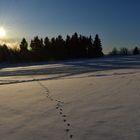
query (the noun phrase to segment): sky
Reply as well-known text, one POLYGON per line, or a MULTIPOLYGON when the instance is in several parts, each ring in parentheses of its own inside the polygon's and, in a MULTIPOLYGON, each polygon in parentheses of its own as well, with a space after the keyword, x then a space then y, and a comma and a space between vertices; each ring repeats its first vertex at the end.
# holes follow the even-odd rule
MULTIPOLYGON (((94 39, 95 34, 99 34, 100 38, 101 38, 103 47, 105 52, 106 52, 115 47, 119 48, 122 47, 126 47, 130 48, 131 47, 140 46, 140 2, 139 0, 0 0, 0 27, 4 27, 6 31, 7 35, 4 39, 12 42, 21 40, 24 36, 28 41, 32 38, 37 35, 40 37, 46 37, 44 36, 54 37, 60 34, 65 37, 67 34, 71 35, 75 32, 87 36, 92 35, 94 39)), ((2 41, 1 37, 0 41, 2 41)))

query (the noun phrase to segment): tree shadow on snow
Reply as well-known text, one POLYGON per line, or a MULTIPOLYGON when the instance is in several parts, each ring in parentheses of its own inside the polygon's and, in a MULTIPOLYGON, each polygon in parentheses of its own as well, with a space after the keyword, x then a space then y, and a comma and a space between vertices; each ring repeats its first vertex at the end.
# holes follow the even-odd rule
POLYGON ((14 78, 14 76, 30 76, 32 77, 31 79, 27 80, 18 80, 10 80, 5 82, 1 80, 1 81, 0 85, 5 84, 10 84, 26 82, 38 81, 49 80, 57 79, 66 77, 71 76, 88 73, 90 72, 105 71, 119 69, 131 69, 135 68, 136 69, 140 69, 140 56, 127 56, 123 57, 105 57, 97 59, 87 59, 72 61, 64 61, 51 64, 47 64, 43 63, 38 65, 30 66, 22 66, 22 65, 19 67, 5 68, 0 70, 0 77, 9 77, 9 76, 14 78), (43 76, 44 74, 44 78, 34 78, 32 76, 43 76))

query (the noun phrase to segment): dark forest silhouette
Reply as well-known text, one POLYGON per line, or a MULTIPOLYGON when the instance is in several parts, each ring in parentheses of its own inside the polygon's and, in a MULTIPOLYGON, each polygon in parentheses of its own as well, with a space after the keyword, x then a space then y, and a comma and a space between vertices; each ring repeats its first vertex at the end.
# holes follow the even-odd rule
MULTIPOLYGON (((71 36, 67 35, 65 39, 60 35, 55 38, 56 37, 51 38, 45 37, 44 39, 40 38, 37 36, 32 39, 29 45, 25 38, 23 38, 19 46, 19 49, 11 48, 13 49, 10 48, 5 45, 0 45, 0 62, 24 62, 43 61, 62 60, 70 59, 87 58, 93 58, 100 57, 104 56, 102 49, 101 39, 99 38, 98 34, 96 35, 94 39, 90 36, 89 37, 81 35, 79 35, 75 33, 71 36)), ((136 55, 140 54, 140 49, 136 46, 133 50, 129 50, 126 48, 121 48, 118 50, 117 48, 113 48, 113 50, 108 54, 111 55, 129 55, 131 54, 136 55)))
POLYGON ((59 60, 71 59, 84 58, 89 58, 100 57, 104 55, 102 51, 102 46, 101 41, 98 35, 96 35, 94 41, 93 38, 91 36, 87 37, 88 36, 79 35, 76 33, 75 33, 71 36, 67 35, 65 40, 64 40, 60 34, 57 38, 54 37, 50 39, 47 37, 43 38, 45 39, 40 38, 37 36, 32 39, 30 45, 28 45, 28 43, 25 38, 23 38, 19 46, 19 50, 15 49, 11 49, 9 48, 5 45, 1 45, 0 48, 0 62, 7 61, 18 62, 16 61, 30 62, 34 61, 59 60))

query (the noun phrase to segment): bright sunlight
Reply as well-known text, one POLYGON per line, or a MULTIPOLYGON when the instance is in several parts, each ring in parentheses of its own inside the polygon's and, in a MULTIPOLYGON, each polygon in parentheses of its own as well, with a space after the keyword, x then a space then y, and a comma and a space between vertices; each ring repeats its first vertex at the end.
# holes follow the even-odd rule
POLYGON ((6 35, 6 30, 2 27, 0 27, 0 38, 4 38, 6 35))

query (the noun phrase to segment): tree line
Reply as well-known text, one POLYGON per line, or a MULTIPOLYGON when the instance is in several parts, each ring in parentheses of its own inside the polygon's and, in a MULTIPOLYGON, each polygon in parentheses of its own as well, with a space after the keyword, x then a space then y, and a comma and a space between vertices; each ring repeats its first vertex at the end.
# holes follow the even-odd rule
POLYGON ((28 43, 25 38, 23 38, 19 46, 19 49, 13 49, 9 48, 5 45, 0 45, 0 62, 7 61, 17 62, 18 61, 28 62, 37 61, 56 60, 74 59, 81 58, 88 58, 101 57, 104 55, 102 49, 101 39, 100 39, 98 34, 97 33, 94 39, 90 36, 89 37, 81 35, 79 35, 76 33, 75 33, 71 36, 67 35, 65 40, 61 35, 52 38, 46 37, 44 39, 37 37, 39 36, 34 37, 31 41, 29 46, 28 43))
POLYGON ((123 48, 117 49, 118 48, 113 48, 113 50, 108 54, 111 55, 139 55, 140 53, 140 48, 136 47, 132 48, 134 49, 123 48))

